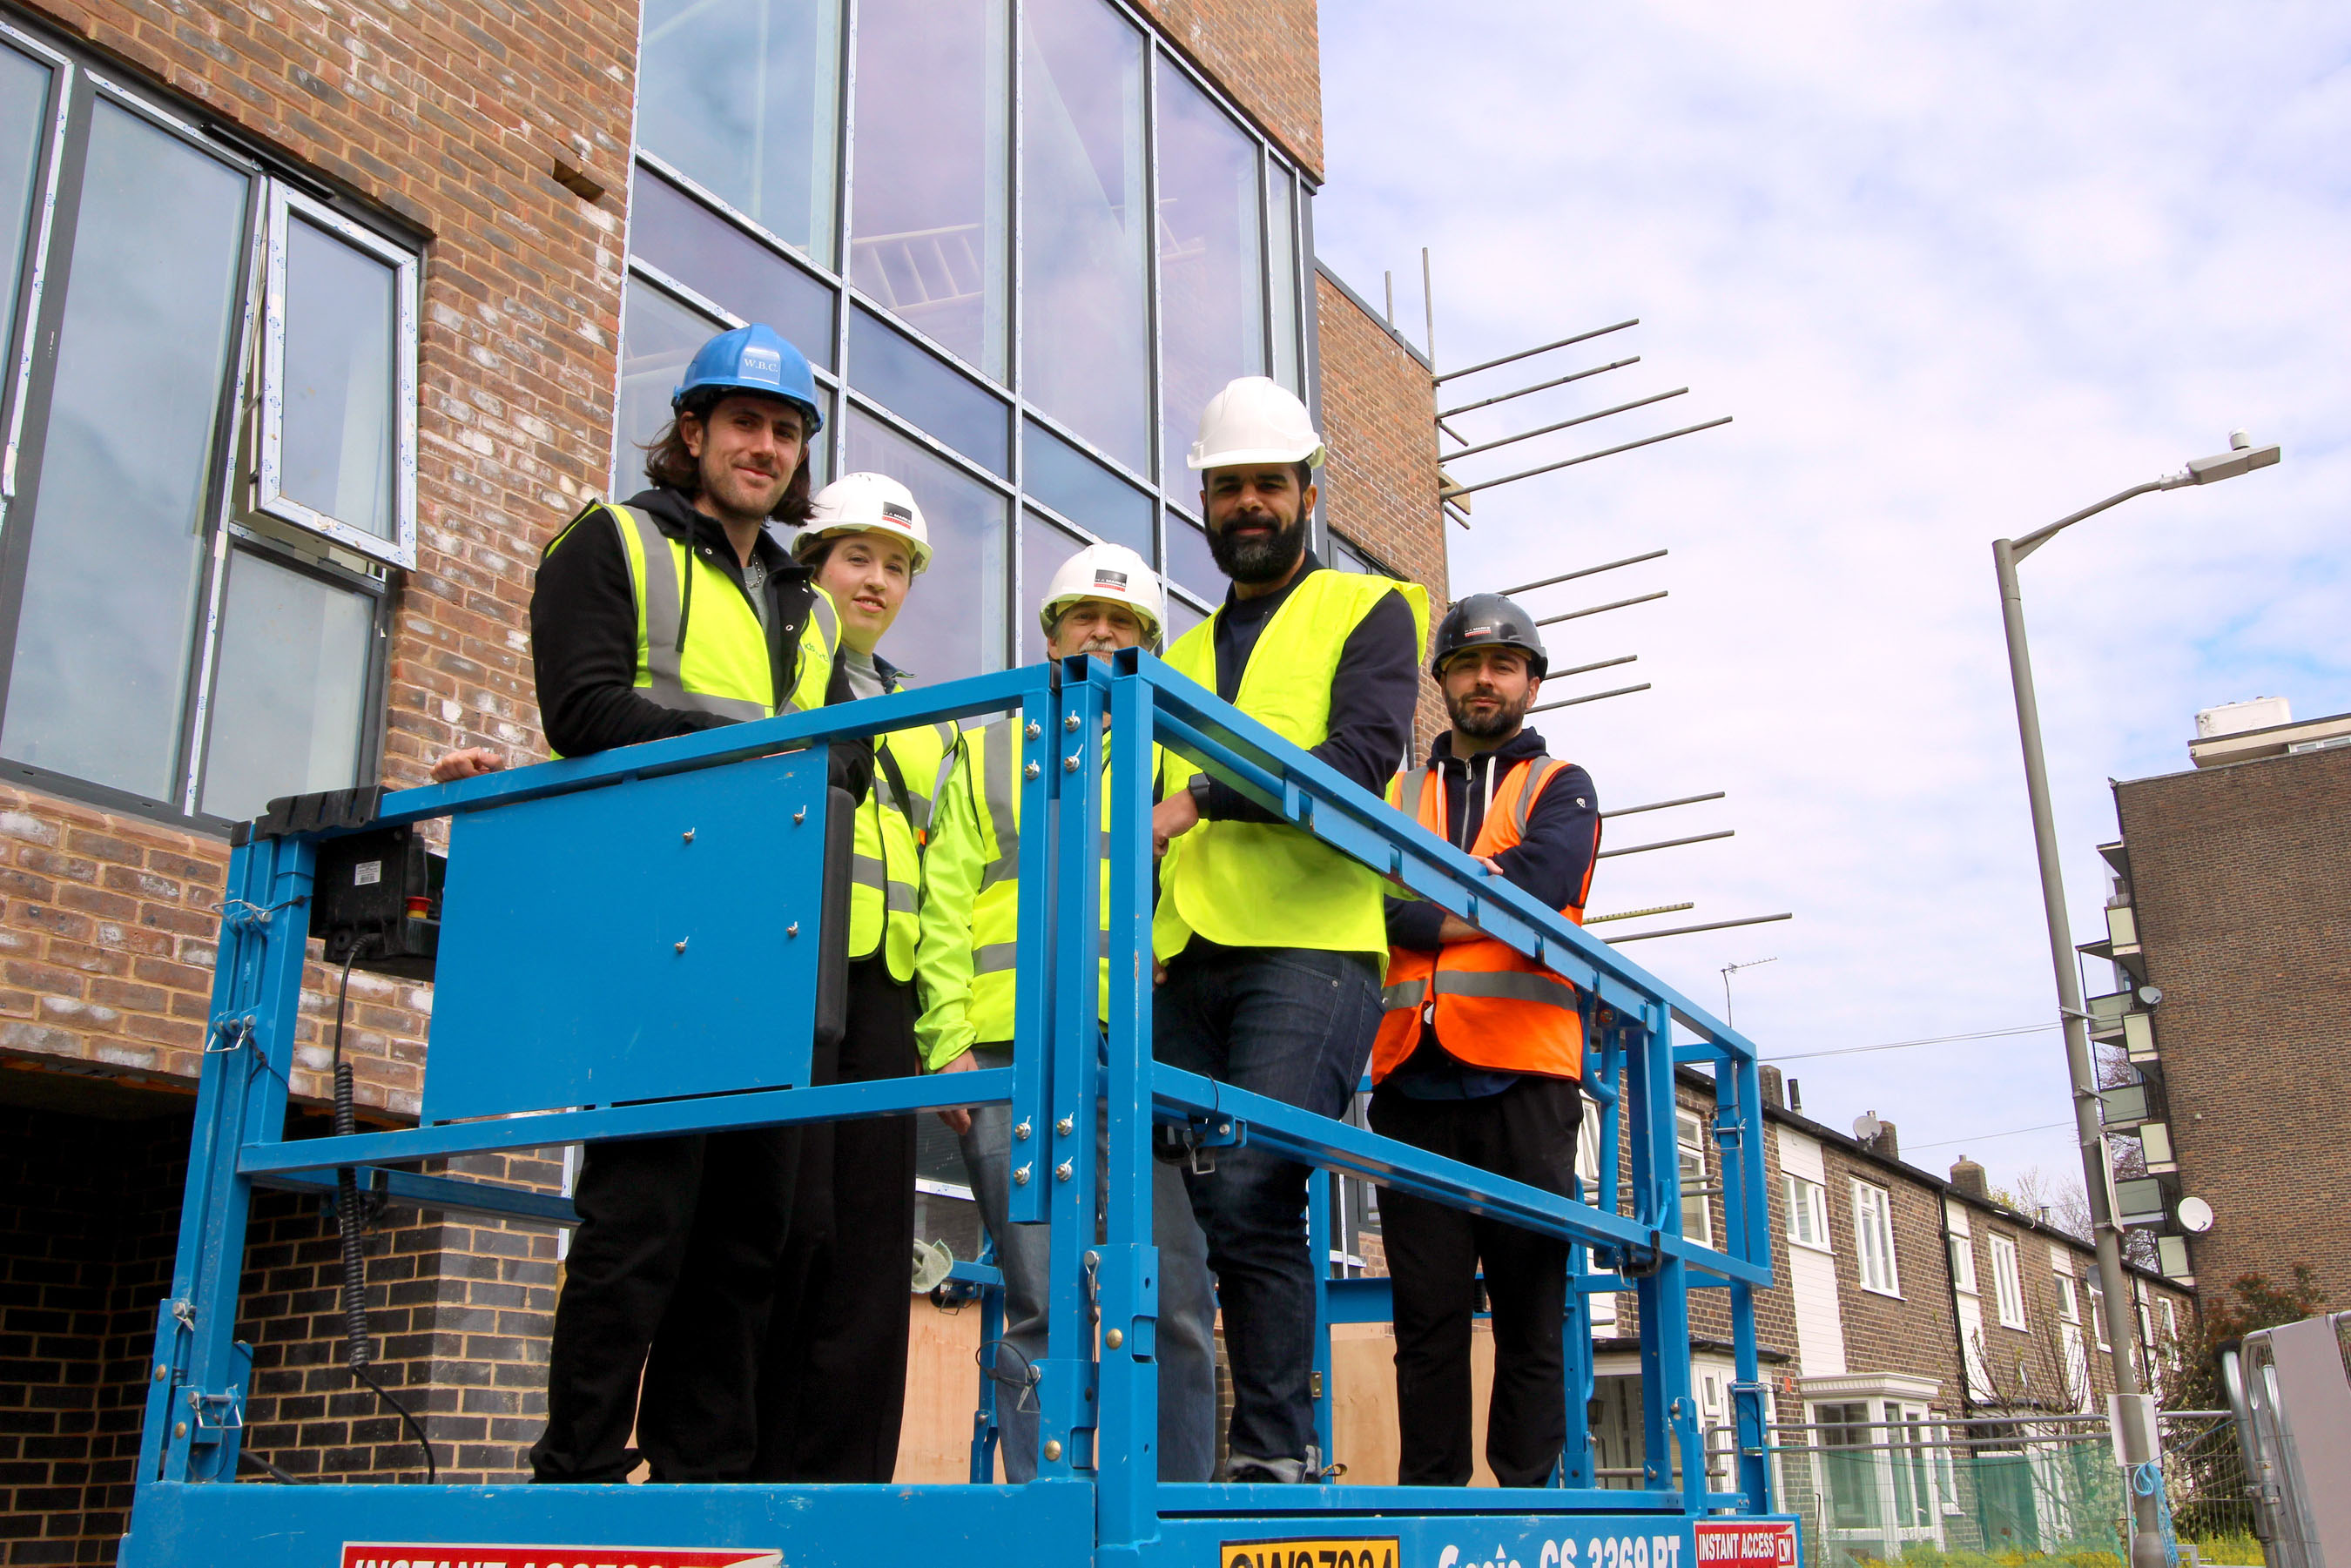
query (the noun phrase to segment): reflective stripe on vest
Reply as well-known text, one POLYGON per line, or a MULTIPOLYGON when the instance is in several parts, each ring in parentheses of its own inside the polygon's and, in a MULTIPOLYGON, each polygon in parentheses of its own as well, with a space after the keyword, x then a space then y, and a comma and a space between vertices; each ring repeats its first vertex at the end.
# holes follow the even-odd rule
MULTIPOLYGON (((1225 946, 1299 947, 1386 955, 1382 876, 1290 824, 1210 821, 1173 840, 1162 862, 1162 893, 1155 922, 1155 948, 1163 961, 1181 951, 1195 934, 1225 946)), ((1416 662, 1427 640, 1427 594, 1418 584, 1321 568, 1300 578, 1262 630, 1241 675, 1235 706, 1295 745, 1311 748, 1327 739, 1332 685, 1349 633, 1391 592, 1405 596, 1416 624, 1416 662)), ((1176 641, 1165 657, 1171 667, 1213 693, 1219 689, 1215 638, 1222 610, 1176 641)), ((1186 785, 1196 765, 1162 750, 1162 797, 1186 785)))
MULTIPOLYGON (((967 1016, 979 1042, 996 1044, 1013 1039, 1019 929, 1019 876, 1020 862, 1019 732, 1013 718, 998 720, 966 737, 966 758, 983 836, 983 872, 973 904, 974 977, 967 1016)), ((1100 928, 1096 944, 1100 966, 1098 1006, 1104 1014, 1108 1008, 1108 858, 1111 840, 1106 830, 1099 841, 1102 855, 1100 928)))
POLYGON ((848 956, 855 961, 883 951, 893 978, 910 980, 920 934, 921 852, 934 812, 934 795, 922 792, 935 786, 952 758, 959 731, 952 723, 941 722, 891 732, 877 737, 872 783, 857 810, 853 841, 848 956), (882 760, 885 753, 905 785, 903 794, 882 760))
POLYGON ((838 612, 825 591, 813 589, 810 613, 803 619, 794 653, 794 683, 778 710, 767 632, 747 598, 718 565, 701 560, 684 540, 668 538, 650 513, 637 507, 602 505, 618 537, 630 576, 637 623, 637 665, 632 685, 663 706, 747 721, 822 706, 839 639, 838 612), (707 578, 696 617, 695 582, 707 578))
MULTIPOLYGON (((1434 1027, 1445 1052, 1467 1065, 1489 1071, 1580 1078, 1584 1040, 1577 988, 1497 940, 1479 938, 1445 944, 1436 955, 1398 948, 1393 952, 1383 998, 1384 1013, 1373 1051, 1374 1082, 1381 1082, 1419 1047, 1425 1022, 1434 1027)), ((1489 859, 1522 841, 1536 798, 1563 771, 1563 765, 1541 756, 1516 764, 1495 792, 1470 853, 1489 859)), ((1449 820, 1444 781, 1431 767, 1393 779, 1389 799, 1438 837, 1447 837, 1449 820)), ((1561 910, 1570 919, 1582 925, 1583 907, 1580 901, 1561 910)))

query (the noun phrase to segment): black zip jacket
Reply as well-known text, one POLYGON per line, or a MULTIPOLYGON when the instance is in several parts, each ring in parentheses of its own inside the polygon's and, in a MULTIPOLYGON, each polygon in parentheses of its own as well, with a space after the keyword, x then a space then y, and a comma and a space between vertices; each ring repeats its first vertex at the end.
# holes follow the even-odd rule
MULTIPOLYGON (((1333 677, 1326 738, 1309 752, 1347 778, 1378 795, 1410 751, 1412 722, 1419 694, 1416 632, 1410 604, 1397 592, 1378 601, 1346 638, 1333 677)), ((1310 549, 1296 578, 1277 594, 1242 600, 1228 590, 1215 632, 1218 695, 1234 703, 1246 667, 1264 627, 1308 574, 1325 568, 1310 549)), ((1202 815, 1210 820, 1273 822, 1282 821, 1221 780, 1210 779, 1202 815)))
MULTIPOLYGON (((542 725, 551 748, 569 757, 702 731, 732 722, 719 715, 664 707, 635 688, 636 612, 627 558, 612 528, 600 520, 582 527, 576 521, 541 555, 530 607, 533 662, 542 725)), ((796 564, 774 539, 763 531, 754 549, 768 570, 766 625, 775 690, 789 693, 795 685, 799 639, 816 598, 811 571, 796 564)), ((697 511, 686 496, 667 486, 643 491, 626 503, 650 514, 667 538, 687 539, 699 556, 719 568, 747 599, 742 570, 720 522, 697 511)), ((870 786, 872 762, 870 742, 841 740, 831 747, 830 782, 862 799, 870 786)), ((845 678, 835 665, 827 702, 847 701, 845 678)))
MULTIPOLYGON (((1533 805, 1521 842, 1494 857, 1504 878, 1552 910, 1561 909, 1583 894, 1598 848, 1599 822, 1596 791, 1583 768, 1572 763, 1549 783, 1533 805)), ((1541 735, 1525 728, 1498 749, 1464 759, 1453 757, 1451 733, 1441 734, 1431 747, 1429 761, 1440 768, 1445 783, 1447 811, 1447 839, 1466 854, 1477 841, 1489 800, 1513 765, 1546 752, 1541 735)), ((1390 946, 1425 953, 1437 950, 1444 910, 1428 901, 1390 899, 1385 905, 1390 946)))

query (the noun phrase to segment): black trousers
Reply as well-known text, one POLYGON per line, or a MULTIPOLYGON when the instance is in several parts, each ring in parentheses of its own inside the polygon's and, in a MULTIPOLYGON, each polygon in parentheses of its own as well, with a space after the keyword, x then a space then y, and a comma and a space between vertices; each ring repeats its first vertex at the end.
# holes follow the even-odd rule
POLYGON ((775 1128, 670 1138, 590 1144, 574 1189, 579 1215, 556 1314, 549 1373, 547 1427, 529 1455, 535 1480, 619 1482, 635 1462, 626 1447, 632 1421, 656 1480, 712 1483, 747 1479, 757 1442, 751 1394, 793 1198, 800 1141, 797 1129, 775 1128))
MULTIPOLYGON (((915 1122, 900 1116, 810 1125, 805 1131, 796 1198, 757 1381, 758 1447, 748 1478, 759 1481, 889 1482, 894 1470, 904 1415, 914 1221, 915 1122)), ((912 984, 893 979, 879 955, 849 965, 847 1024, 832 1081, 852 1082, 913 1075, 920 1070, 913 1030, 917 1010, 912 984)))
MULTIPOLYGON (((1471 1325, 1480 1262, 1490 1308, 1495 1362, 1485 1454, 1499 1485, 1547 1485, 1567 1433, 1562 1337, 1569 1249, 1566 1242, 1383 1187, 1379 1203, 1393 1287, 1401 1451, 1399 1482, 1407 1485, 1467 1485, 1472 1478, 1471 1325)), ((1569 1194, 1581 1115, 1580 1088, 1572 1081, 1523 1077, 1501 1093, 1472 1100, 1414 1100, 1385 1085, 1374 1093, 1368 1114, 1374 1132, 1564 1197, 1569 1194)))

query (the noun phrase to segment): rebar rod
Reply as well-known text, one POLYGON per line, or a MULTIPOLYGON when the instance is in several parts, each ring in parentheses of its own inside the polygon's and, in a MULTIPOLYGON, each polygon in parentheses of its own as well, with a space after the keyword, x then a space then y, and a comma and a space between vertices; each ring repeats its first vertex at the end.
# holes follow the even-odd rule
POLYGON ((1649 593, 1562 613, 1537 620, 1535 624, 1539 627, 1555 624, 1668 597, 1670 590, 1659 590, 1649 593))
POLYGON ((1582 569, 1499 591, 1505 596, 1514 596, 1574 580, 1665 557, 1670 552, 1666 549, 1660 549, 1632 557, 1582 569))
POLYGON ((1736 830, 1725 830, 1611 850, 1601 851, 1594 858, 1606 858, 1728 838, 1735 835, 1736 830))
POLYGON ((1792 913, 1784 913, 1703 924, 1682 927, 1636 933, 1603 939, 1609 945, 1621 945, 1632 941, 1684 935, 1792 919, 1792 913))
POLYGON ((1436 416, 1439 422, 1461 413, 1478 410, 1641 362, 1641 357, 1636 355, 1625 358, 1511 392, 1496 395, 1441 411, 1436 416))
POLYGON ((1467 456, 1479 455, 1504 446, 1656 403, 1686 394, 1690 389, 1683 387, 1586 413, 1513 435, 1496 439, 1440 455, 1440 462, 1450 462, 1467 456))
POLYGON ((1443 496, 1448 499, 1599 459, 1731 423, 1734 416, 1725 415, 1713 420, 1629 442, 1518 473, 1446 491, 1443 496))
POLYGON ((1567 346, 1630 328, 1639 323, 1639 319, 1635 318, 1521 350, 1434 377, 1434 384, 1441 385, 1449 381, 1461 378, 1567 346))

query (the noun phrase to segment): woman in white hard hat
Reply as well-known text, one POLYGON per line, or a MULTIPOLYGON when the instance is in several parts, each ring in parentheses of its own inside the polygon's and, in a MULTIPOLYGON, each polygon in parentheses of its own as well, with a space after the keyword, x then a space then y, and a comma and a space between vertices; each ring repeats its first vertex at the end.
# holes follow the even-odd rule
MULTIPOLYGON (((1009 716, 966 733, 956 768, 942 790, 927 858, 918 967, 925 1009, 916 1029, 927 1068, 935 1073, 1008 1066, 1012 1059, 1021 822, 1017 776, 1021 744, 1009 716)), ((1005 1478, 1019 1484, 1037 1475, 1039 1410, 1024 1375, 1046 1354, 1050 1240, 1046 1227, 1008 1225, 1011 1107, 1000 1103, 939 1113, 958 1135, 969 1178, 1005 1280, 1004 1330, 996 1362, 1005 1478)), ((1207 1281, 1204 1241, 1176 1166, 1155 1164, 1154 1239, 1161 1256, 1157 1342, 1160 1480, 1200 1482, 1210 1479, 1215 1450, 1214 1302, 1207 1281)), ((1122 648, 1160 645, 1165 613, 1161 582, 1145 560, 1125 547, 1100 543, 1076 552, 1055 571, 1039 611, 1048 657, 1108 656, 1122 648)), ((1107 1009, 1109 956, 1102 957, 1101 999, 1107 1009)))
MULTIPOLYGON (((810 1125, 806 1132, 795 1209, 759 1374, 759 1447, 750 1479, 769 1481, 887 1482, 894 1470, 902 1419, 909 1327, 904 1304, 914 1239, 914 1123, 909 1116, 810 1125)), ((958 730, 944 722, 879 736, 872 785, 857 807, 850 904, 847 1025, 837 1054, 820 1051, 816 1081, 852 1082, 916 1074, 914 967, 931 795, 958 730)), ((932 554, 921 509, 904 484, 876 473, 852 473, 820 490, 792 552, 840 610, 838 662, 853 698, 879 697, 903 686, 904 674, 875 653, 932 554)))

